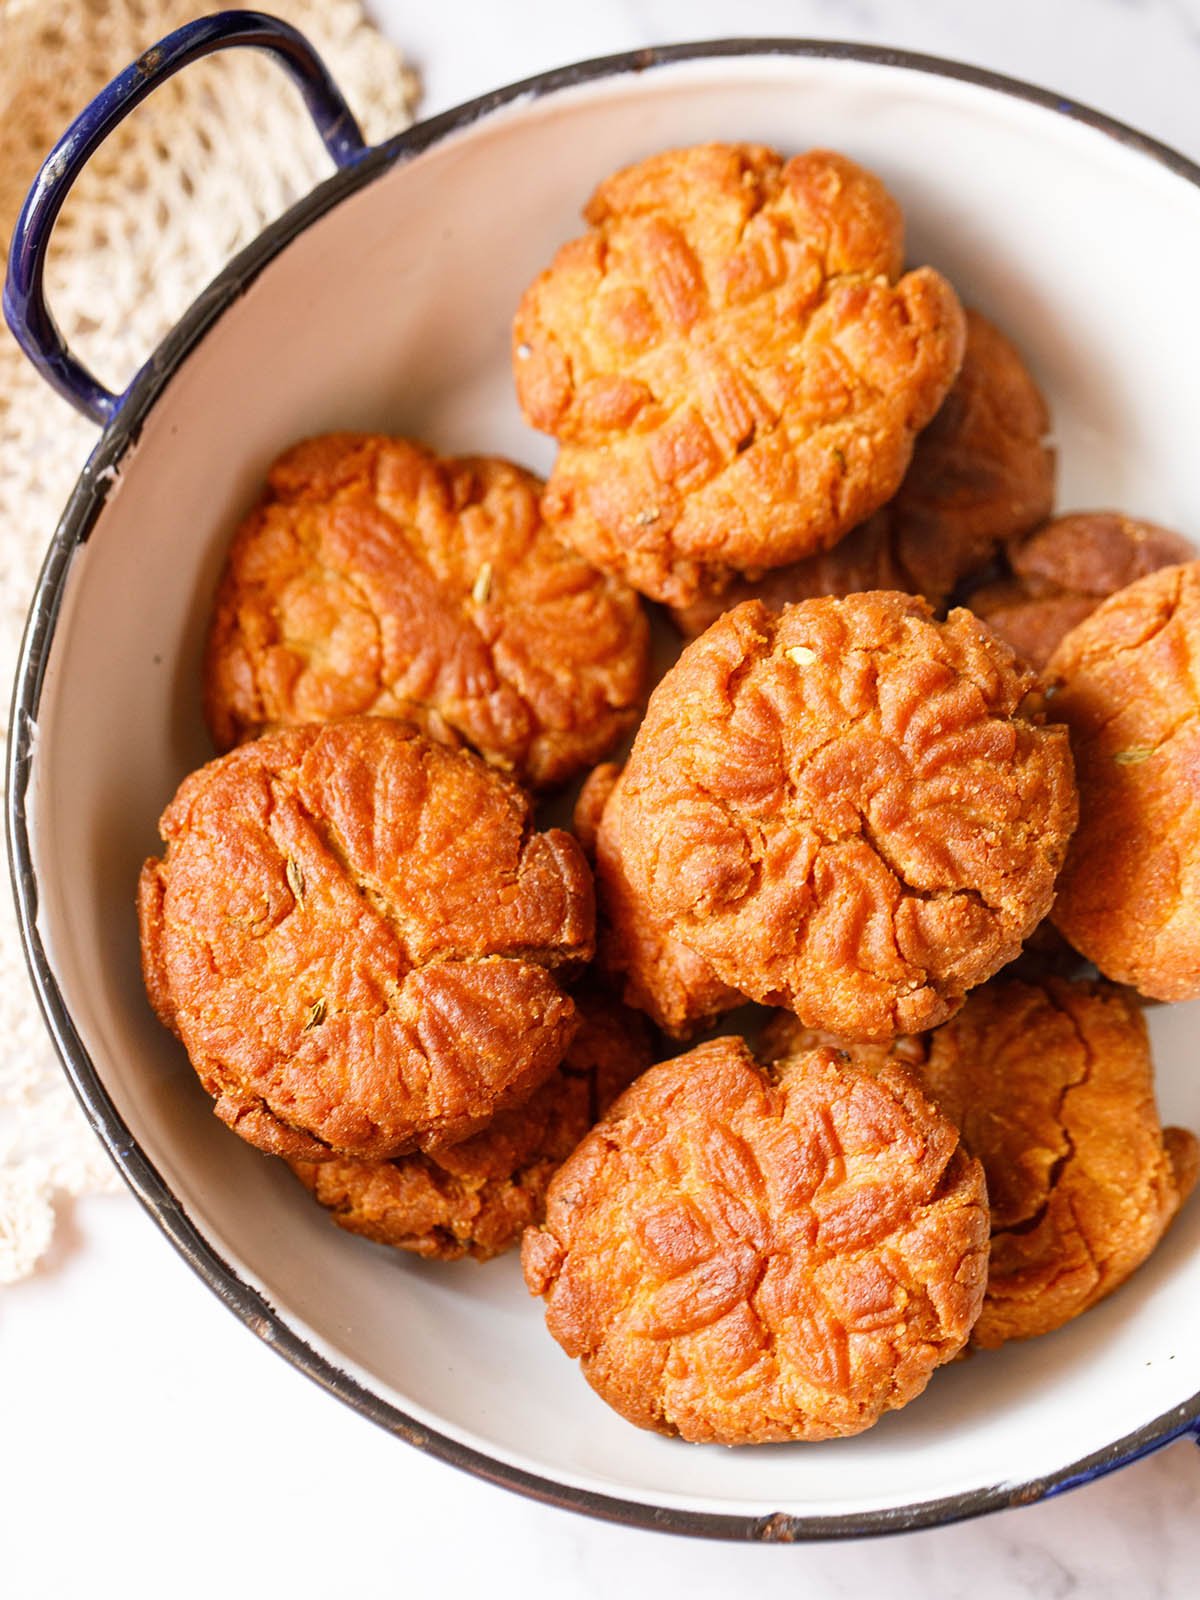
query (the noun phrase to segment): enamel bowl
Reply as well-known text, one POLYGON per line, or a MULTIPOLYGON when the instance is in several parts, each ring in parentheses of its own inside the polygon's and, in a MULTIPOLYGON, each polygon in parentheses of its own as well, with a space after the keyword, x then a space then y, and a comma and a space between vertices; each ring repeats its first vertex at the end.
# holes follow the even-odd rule
MULTIPOLYGON (((790 1539, 894 1531, 1033 1500, 1103 1472, 1194 1427, 1200 1410, 1200 1203, 1187 1208, 1147 1267, 1097 1309, 1056 1334, 951 1366, 911 1406, 850 1441, 738 1451, 685 1445, 636 1431, 604 1406, 550 1340, 511 1256, 485 1266, 424 1264, 337 1231, 281 1165, 239 1142, 216 1120, 180 1049, 150 1013, 140 982, 133 890, 142 858, 158 850, 156 818, 184 774, 211 756, 199 714, 198 669, 206 613, 226 543, 277 451, 302 435, 343 427, 415 433, 442 450, 500 452, 544 471, 553 449, 520 420, 509 372, 509 322, 522 288, 580 226, 579 208, 603 174, 661 148, 712 139, 763 141, 789 151, 832 145, 880 173, 906 210, 910 260, 937 266, 1025 351, 1051 403, 1059 452, 1061 507, 1117 506, 1186 530, 1200 530, 1200 475, 1195 470, 1196 350, 1200 348, 1200 170, 1135 133, 1034 89, 940 61, 827 43, 739 41, 649 51, 564 69, 492 94, 365 152, 315 79, 308 96, 341 171, 257 241, 210 289, 122 397, 107 396, 53 341, 29 264, 62 164, 22 222, 7 310, 47 377, 108 425, 53 541, 26 639, 14 711, 8 830, 28 956, 51 1030, 90 1118, 148 1212, 233 1312, 300 1370, 400 1438, 502 1485, 581 1511, 644 1526, 735 1538, 790 1539)), ((1164 1119, 1200 1128, 1199 1005, 1151 1010, 1164 1119)), ((110 103, 92 111, 107 126, 120 119, 110 103)))

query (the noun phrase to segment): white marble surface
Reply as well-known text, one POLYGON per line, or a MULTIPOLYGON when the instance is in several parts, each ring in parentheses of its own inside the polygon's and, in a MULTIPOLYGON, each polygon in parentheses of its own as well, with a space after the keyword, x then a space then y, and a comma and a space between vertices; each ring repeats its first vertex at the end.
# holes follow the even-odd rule
MULTIPOLYGON (((243 1596, 285 1589, 514 1597, 684 1594, 837 1597, 886 1592, 890 1600, 1014 1597, 1183 1597, 1193 1594, 1200 1551, 1200 1457, 1186 1442, 1060 1500, 968 1524, 878 1542, 783 1549, 702 1544, 595 1524, 515 1498, 415 1454, 340 1407, 258 1345, 181 1263, 128 1196, 83 1202, 66 1221, 46 1271, 0 1298, 0 1593, 18 1600, 81 1595, 243 1596)), ((956 57, 1043 83, 1112 112, 1200 157, 1200 0, 638 0, 374 0, 374 15, 412 54, 424 73, 430 112, 498 84, 572 59, 668 40, 750 34, 826 36, 885 43, 956 57)))

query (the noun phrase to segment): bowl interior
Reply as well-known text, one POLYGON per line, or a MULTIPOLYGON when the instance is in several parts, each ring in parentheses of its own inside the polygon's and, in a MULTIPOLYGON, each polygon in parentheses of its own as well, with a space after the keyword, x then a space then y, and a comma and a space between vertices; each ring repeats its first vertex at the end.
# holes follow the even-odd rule
MULTIPOLYGON (((544 469, 552 449, 520 421, 509 380, 509 321, 520 291, 578 225, 579 206, 605 172, 661 147, 712 138, 840 148, 880 172, 906 209, 911 260, 932 262, 1019 343, 1046 389, 1056 423, 1062 507, 1113 506, 1200 531, 1193 416, 1200 329, 1200 190, 1135 149, 1039 106, 946 77, 870 62, 782 56, 735 57, 672 64, 514 101, 378 177, 303 232, 231 306, 169 383, 125 459, 89 538, 73 557, 41 695, 28 806, 41 935, 73 1021, 117 1109, 196 1227, 313 1347, 421 1424, 552 1481, 659 1506, 750 1515, 856 1516, 1042 1477, 1107 1446, 1200 1392, 1200 1347, 1190 1333, 1200 1295, 1200 1204, 1189 1207, 1148 1267, 1100 1308, 1054 1336, 965 1362, 936 1375, 925 1397, 856 1440, 737 1453, 684 1446, 636 1432, 605 1408, 548 1338, 511 1257, 483 1267, 426 1265, 340 1234, 279 1164, 242 1144, 214 1120, 180 1049, 151 1016, 140 985, 133 890, 141 859, 157 850, 156 818, 183 774, 210 756, 198 711, 198 658, 206 611, 225 544, 275 453, 299 436, 338 426, 413 432, 445 450, 494 451, 544 469)), ((1164 1116, 1200 1128, 1196 1004, 1152 1012, 1164 1116)))

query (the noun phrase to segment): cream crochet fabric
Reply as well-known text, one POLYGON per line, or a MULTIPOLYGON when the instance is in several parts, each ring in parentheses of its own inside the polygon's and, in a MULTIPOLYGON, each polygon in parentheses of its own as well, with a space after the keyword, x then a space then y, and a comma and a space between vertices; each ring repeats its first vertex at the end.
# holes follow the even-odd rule
MULTIPOLYGON (((329 171, 329 162, 298 95, 280 68, 256 52, 241 49, 190 66, 151 96, 97 154, 71 194, 57 225, 47 273, 48 299, 69 346, 110 388, 119 389, 226 259, 329 171)), ((88 99, 147 47, 184 22, 216 8, 194 0, 0 0, 0 256, 6 253, 15 215, 46 151, 88 99)), ((45 1034, 20 951, 11 895, 0 888, 0 991, 6 1011, 5 1043, 0 1053, 0 1284, 27 1275, 51 1241, 54 1197, 116 1187, 116 1174, 78 1109, 45 1034)), ((23 624, 48 539, 98 431, 43 384, 0 324, 0 683, 11 685, 23 624)), ((366 20, 357 0, 269 0, 268 9, 298 26, 318 48, 372 143, 407 124, 415 103, 417 85, 396 51, 366 20)))

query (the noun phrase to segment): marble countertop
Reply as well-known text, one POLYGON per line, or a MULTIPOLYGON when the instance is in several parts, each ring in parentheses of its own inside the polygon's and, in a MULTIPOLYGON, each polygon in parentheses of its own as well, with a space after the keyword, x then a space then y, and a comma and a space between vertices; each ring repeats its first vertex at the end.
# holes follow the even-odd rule
MULTIPOLYGON (((83 1201, 66 1217, 46 1268, 0 1300, 0 1591, 16 1600, 79 1595, 241 1596, 284 1589, 507 1597, 686 1594, 699 1600, 749 1589, 757 1596, 851 1597, 886 1591, 889 1600, 1093 1597, 1144 1600, 1193 1594, 1200 1549, 1200 1455, 1184 1442, 1056 1501, 970 1523, 881 1541, 781 1549, 708 1544, 606 1526, 516 1498, 411 1451, 341 1407, 255 1342, 181 1262, 128 1195, 83 1201)), ((1200 159, 1200 0, 636 0, 435 0, 375 0, 368 8, 422 70, 428 114, 501 83, 574 59, 670 40, 736 35, 836 36, 946 55, 1032 80, 1114 113, 1200 159)))

